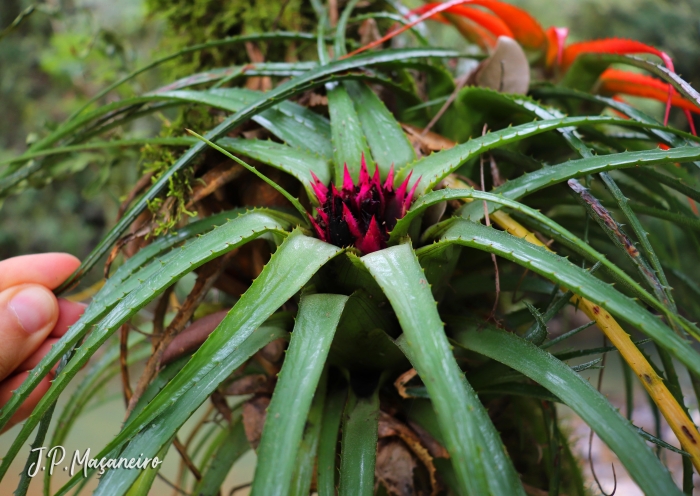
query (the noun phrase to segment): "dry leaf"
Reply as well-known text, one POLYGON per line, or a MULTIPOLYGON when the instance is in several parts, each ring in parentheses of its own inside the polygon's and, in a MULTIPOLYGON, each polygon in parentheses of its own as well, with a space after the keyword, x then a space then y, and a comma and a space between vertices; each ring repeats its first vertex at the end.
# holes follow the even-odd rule
POLYGON ((257 396, 244 403, 242 411, 242 418, 246 437, 255 451, 259 445, 266 417, 267 409, 271 399, 267 396, 257 396))
POLYGON ((407 399, 412 397, 406 392, 405 385, 412 379, 417 376, 417 372, 413 367, 406 372, 402 374, 395 380, 394 385, 398 392, 401 397, 407 399))
POLYGON ((475 75, 475 81, 478 86, 490 88, 505 93, 526 94, 529 88, 530 80, 530 67, 526 56, 521 46, 511 37, 499 36, 496 47, 491 56, 480 64, 475 75))
POLYGON ((436 133, 430 131, 424 135, 422 135, 423 129, 407 124, 402 123, 401 126, 406 133, 414 148, 418 147, 424 156, 431 152, 453 148, 456 144, 456 143, 436 133))
POLYGON ((265 374, 248 374, 234 381, 227 386, 224 391, 226 395, 234 395, 257 394, 265 393, 270 394, 274 391, 274 381, 265 374))
POLYGON ((422 445, 426 447, 428 451, 433 458, 442 458, 449 459, 450 457, 447 451, 435 438, 418 424, 408 420, 408 424, 418 437, 422 445))
POLYGON ((227 314, 229 310, 224 310, 210 314, 195 321, 185 329, 181 333, 174 337, 165 350, 161 359, 161 366, 165 365, 197 349, 221 322, 227 314))
MULTIPOLYGON (((432 488, 431 495, 433 496, 438 493, 439 487, 436 476, 436 469, 433 463, 433 459, 429 451, 423 444, 420 438, 410 427, 393 417, 382 411, 380 411, 378 427, 378 435, 379 439, 398 436, 423 464, 426 468, 429 474, 432 488)), ((438 443, 433 440, 434 445, 438 443)))
POLYGON ((373 42, 380 39, 381 35, 378 29, 377 24, 375 20, 370 18, 362 22, 357 32, 360 34, 360 44, 363 46, 373 42))
POLYGON ((287 339, 279 338, 269 343, 260 350, 260 354, 266 359, 271 362, 274 363, 278 362, 282 357, 287 343, 287 339))
POLYGON ((401 496, 412 496, 416 493, 413 478, 413 472, 417 465, 410 452, 402 442, 398 440, 390 440, 388 441, 379 443, 376 460, 375 475, 378 484, 382 484, 390 495, 401 496))

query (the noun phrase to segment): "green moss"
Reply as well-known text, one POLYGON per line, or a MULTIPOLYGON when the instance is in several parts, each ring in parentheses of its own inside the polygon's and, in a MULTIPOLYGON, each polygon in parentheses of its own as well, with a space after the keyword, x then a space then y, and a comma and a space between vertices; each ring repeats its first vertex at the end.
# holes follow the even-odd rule
MULTIPOLYGON (((149 202, 148 206, 153 215, 156 226, 150 235, 158 236, 166 233, 175 228, 184 216, 193 216, 197 214, 189 211, 186 206, 195 180, 194 167, 189 167, 171 176, 168 182, 168 187, 164 194, 149 202)), ((208 108, 203 106, 189 106, 181 111, 174 122, 164 122, 160 135, 162 137, 171 137, 184 135, 184 128, 207 129, 213 126, 214 117, 209 112, 208 108)), ((153 173, 152 182, 156 182, 176 161, 179 153, 177 149, 156 145, 148 145, 142 148, 141 154, 144 173, 153 173)))
MULTIPOLYGON (((150 15, 165 18, 166 30, 160 49, 166 55, 186 47, 235 35, 268 32, 274 30, 314 30, 315 18, 310 2, 303 0, 269 0, 253 3, 243 0, 232 0, 224 2, 217 0, 146 0, 150 15)), ((185 208, 195 176, 192 167, 171 177, 167 191, 149 203, 149 208, 155 217, 156 227, 151 234, 160 235, 176 227, 184 215, 195 215, 185 208)), ((245 46, 238 44, 199 51, 179 57, 169 64, 168 77, 173 80, 213 68, 242 64, 250 62, 245 46)), ((204 133, 216 126, 218 113, 199 106, 188 106, 182 108, 172 123, 165 123, 160 135, 164 137, 183 136, 187 127, 204 133)), ((145 173, 154 172, 154 182, 174 163, 179 151, 161 146, 148 146, 143 149, 142 158, 145 173)), ((261 43, 259 47, 266 60, 284 60, 290 43, 261 43)))
MULTIPOLYGON (((268 0, 251 4, 248 0, 231 0, 224 2, 217 0, 146 0, 150 13, 165 18, 167 26, 163 46, 166 52, 170 53, 192 45, 236 35, 268 32, 274 30, 287 30, 292 31, 307 30, 314 31, 315 19, 310 2, 302 0, 268 0)), ((190 54, 178 59, 172 69, 172 76, 179 77, 210 68, 250 62, 245 49, 240 44, 215 48, 190 54)), ((268 60, 283 60, 286 48, 284 44, 278 43, 260 47, 268 60)))

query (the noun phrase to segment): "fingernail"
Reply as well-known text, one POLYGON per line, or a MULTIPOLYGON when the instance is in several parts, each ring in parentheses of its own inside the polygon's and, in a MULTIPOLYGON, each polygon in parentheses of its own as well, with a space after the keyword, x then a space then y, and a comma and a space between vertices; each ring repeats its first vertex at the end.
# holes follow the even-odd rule
POLYGON ((16 294, 9 303, 9 307, 14 313, 23 329, 30 334, 41 330, 48 324, 49 324, 55 310, 56 303, 48 290, 38 287, 29 287, 16 294))

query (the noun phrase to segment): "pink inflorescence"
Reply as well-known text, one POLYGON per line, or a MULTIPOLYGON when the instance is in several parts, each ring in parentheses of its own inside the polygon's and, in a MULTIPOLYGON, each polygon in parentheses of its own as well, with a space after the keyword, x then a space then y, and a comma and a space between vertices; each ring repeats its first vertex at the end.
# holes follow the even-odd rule
POLYGON ((394 170, 392 165, 385 183, 381 185, 378 167, 370 179, 364 155, 361 160, 361 166, 358 184, 354 184, 346 164, 344 170, 343 188, 339 191, 333 184, 328 188, 312 172, 313 180, 312 188, 320 204, 317 210, 318 214, 315 219, 308 214, 317 235, 322 240, 340 247, 354 246, 364 254, 371 253, 387 247, 389 233, 399 219, 405 215, 411 203, 418 182, 407 192, 410 174, 395 191, 393 187, 394 170))

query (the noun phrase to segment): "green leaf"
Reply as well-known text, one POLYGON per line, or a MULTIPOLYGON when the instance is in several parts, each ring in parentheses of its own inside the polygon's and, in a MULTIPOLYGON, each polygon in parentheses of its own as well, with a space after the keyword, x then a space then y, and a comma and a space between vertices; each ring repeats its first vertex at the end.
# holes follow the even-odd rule
POLYGON ((378 387, 368 396, 358 397, 351 387, 343 418, 343 429, 338 496, 372 496, 374 492, 375 470, 378 430, 379 408, 378 387))
MULTIPOLYGON (((516 200, 549 186, 574 178, 596 173, 622 168, 700 159, 700 147, 686 146, 667 150, 660 149, 620 153, 568 161, 556 166, 547 167, 531 173, 525 174, 502 185, 492 190, 493 194, 516 200)), ((475 203, 463 206, 460 215, 473 221, 479 221, 484 215, 483 205, 475 203)), ((490 203, 489 213, 499 209, 490 203)))
MULTIPOLYGON (((683 363, 695 374, 700 374, 700 355, 685 341, 654 316, 631 299, 564 258, 512 235, 476 223, 458 219, 445 232, 441 238, 441 242, 456 243, 499 255, 531 270, 606 309, 613 315, 641 330, 683 363)), ((420 249, 418 254, 423 255, 441 244, 440 243, 420 249)))
POLYGON ((347 303, 332 345, 329 359, 330 363, 352 371, 380 371, 384 370, 401 371, 408 369, 409 365, 404 355, 397 347, 389 335, 396 335, 400 332, 390 317, 380 309, 375 299, 360 289, 351 295, 347 303))
POLYGON ((185 48, 179 51, 157 59, 144 66, 132 72, 111 84, 99 92, 68 118, 69 121, 73 119, 87 108, 93 103, 97 101, 114 89, 142 73, 147 71, 164 63, 187 54, 215 47, 252 41, 275 40, 312 40, 316 37, 307 33, 297 32, 280 32, 263 33, 235 36, 210 41, 185 48))
POLYGON ((601 53, 589 53, 578 56, 562 80, 562 85, 566 87, 589 91, 605 69, 612 64, 626 64, 646 70, 670 83, 676 90, 694 104, 700 107, 700 94, 691 85, 676 74, 665 67, 648 60, 633 56, 601 53))
MULTIPOLYGON (((535 220, 540 226, 544 226, 572 249, 589 259, 601 263, 616 280, 624 284, 645 302, 674 319, 673 312, 669 312, 665 304, 650 294, 620 268, 594 249, 590 244, 585 242, 563 227, 538 211, 518 202, 514 202, 498 195, 471 189, 444 189, 431 192, 419 198, 404 217, 398 221, 390 236, 389 242, 395 242, 405 235, 411 222, 430 206, 443 201, 459 198, 471 198, 475 200, 485 200, 500 205, 506 206, 535 220)), ((452 223, 452 218, 430 228, 422 236, 426 240, 436 236, 452 223)), ((481 207, 483 213, 483 202, 473 202, 481 207)))
POLYGON ((324 294, 316 294, 302 297, 299 310, 288 350, 269 406, 258 452, 258 459, 251 494, 256 495, 287 494, 290 488, 298 451, 307 418, 335 331, 348 298, 347 296, 324 294))
MULTIPOLYGON (((368 66, 420 57, 458 57, 463 55, 459 52, 451 50, 414 48, 414 49, 385 50, 377 53, 366 53, 342 60, 332 62, 291 80, 262 95, 257 99, 226 119, 204 136, 208 139, 214 141, 224 136, 228 131, 283 100, 316 86, 323 84, 333 79, 333 76, 359 67, 368 66)), ((58 290, 70 287, 102 257, 153 199, 166 187, 174 174, 192 164, 194 160, 206 147, 206 143, 198 143, 185 152, 169 170, 160 177, 124 215, 100 243, 83 261, 81 265, 64 283, 58 290)))
MULTIPOLYGON (((138 472, 138 476, 136 481, 134 484, 126 494, 126 496, 148 496, 152 485, 162 466, 158 465, 154 468, 151 462, 144 470, 138 472)), ((163 446, 156 456, 162 462, 167 454, 170 444, 170 442, 163 446)))
POLYGON ((231 159, 262 180, 279 193, 293 205, 298 212, 304 226, 310 228, 311 226, 307 217, 308 213, 296 197, 293 196, 277 183, 270 179, 264 174, 238 157, 232 154, 213 142, 193 131, 188 129, 188 133, 194 136, 208 145, 231 159))
MULTIPOLYGON (((271 212, 251 211, 202 236, 182 249, 177 251, 172 258, 148 279, 146 284, 142 283, 127 296, 122 299, 92 332, 76 352, 74 357, 56 377, 51 386, 23 426, 0 466, 0 478, 6 472, 12 460, 43 414, 58 397, 74 376, 111 334, 143 307, 180 278, 203 264, 248 242, 267 232, 274 231, 284 234, 289 223, 271 212)), ((71 349, 87 330, 85 325, 93 315, 88 316, 89 310, 81 318, 71 329, 33 370, 28 377, 1 411, 0 425, 4 425, 36 385, 37 379, 44 376, 48 370, 62 354, 71 349)), ((157 260, 151 263, 157 267, 162 264, 157 260)))
POLYGON ((239 418, 232 422, 227 428, 225 434, 212 457, 211 462, 202 474, 202 478, 195 487, 194 494, 202 496, 216 496, 219 492, 233 464, 244 454, 251 448, 248 442, 242 420, 239 418))
MULTIPOLYGON (((83 315, 51 349, 2 409, 0 418, 3 423, 29 394, 63 354, 69 351, 84 335, 97 322, 125 296, 151 277, 161 268, 159 264, 152 263, 140 269, 145 264, 158 255, 193 236, 198 235, 226 222, 230 218, 244 213, 242 208, 216 214, 183 227, 177 232, 156 240, 129 259, 114 272, 95 296, 83 315)), ((172 251, 162 258, 162 263, 167 263, 178 254, 172 251)))
MULTIPOLYGON (((303 106, 290 101, 282 101, 277 105, 252 118, 257 122, 291 146, 303 149, 327 159, 332 158, 331 137, 331 130, 329 121, 324 117, 303 106)), ((237 111, 260 98, 263 94, 255 91, 238 88, 224 88, 209 91, 212 95, 223 97, 237 103, 228 110, 237 111)))
MULTIPOLYGON (((179 397, 176 405, 151 418, 150 423, 138 432, 133 427, 149 409, 150 401, 146 401, 141 412, 132 413, 118 436, 123 436, 126 429, 134 436, 123 451, 119 449, 125 442, 117 443, 116 439, 109 443, 100 453, 98 458, 119 456, 127 458, 152 457, 160 449, 170 443, 172 438, 187 420, 207 398, 211 391, 202 393, 202 388, 214 388, 229 376, 216 369, 203 376, 201 382, 204 386, 197 388, 192 388, 179 397)), ((254 354, 271 341, 287 336, 286 319, 272 318, 253 332, 245 341, 239 344, 236 355, 232 356, 227 366, 239 367, 254 354)), ((134 470, 117 469, 106 472, 102 477, 94 494, 124 495, 138 475, 134 470)), ((82 478, 80 474, 67 482, 56 495, 66 494, 82 478)), ((155 388, 152 393, 160 394, 161 388, 155 388)), ((249 447, 246 439, 245 448, 249 447)), ((188 359, 184 359, 185 365, 188 359)))
POLYGON ((399 124, 376 94, 364 83, 347 81, 344 85, 353 102, 373 158, 379 167, 382 178, 386 178, 392 164, 397 170, 416 160, 415 151, 399 124))
POLYGON ((359 0, 350 0, 345 7, 337 23, 333 47, 335 57, 338 58, 347 55, 346 42, 346 32, 348 20, 359 0))
POLYGON ((305 187, 310 198, 315 198, 310 186, 312 171, 322 183, 327 184, 331 181, 331 169, 328 161, 305 151, 294 149, 289 146, 269 141, 234 138, 222 138, 215 143, 233 153, 239 153, 274 167, 290 174, 300 181, 305 187))
POLYGON ((327 92, 332 135, 335 184, 339 187, 343 185, 344 169, 346 164, 353 181, 358 182, 361 159, 363 154, 369 168, 373 164, 372 157, 355 108, 353 102, 344 86, 337 86, 331 90, 327 92))
MULTIPOLYGON (((635 121, 609 117, 583 116, 543 120, 495 131, 449 149, 438 152, 423 158, 403 168, 397 176, 395 184, 399 184, 413 170, 413 175, 409 185, 418 184, 417 191, 422 192, 432 189, 445 177, 456 170, 470 159, 495 148, 520 141, 526 138, 557 129, 578 126, 600 124, 612 124, 622 126, 665 129, 671 131, 672 128, 635 121)), ((664 163, 656 154, 660 152, 671 154, 667 161, 672 161, 675 153, 680 153, 679 160, 692 159, 697 156, 697 147, 683 147, 677 149, 665 151, 661 150, 655 150, 643 152, 628 152, 641 154, 648 153, 650 163, 664 163), (688 148, 695 148, 695 154, 688 148)), ((606 157, 613 160, 627 154, 617 154, 592 159, 605 161, 606 157)), ((519 178, 525 177, 541 172, 537 171, 519 178)), ((509 181, 504 187, 509 185, 515 181, 509 181)))
MULTIPOLYGON (((89 403, 102 388, 120 372, 119 363, 119 343, 115 341, 105 352, 95 364, 86 371, 85 378, 80 383, 67 402, 58 419, 49 446, 64 445, 65 440, 81 414, 89 403)), ((129 344, 128 365, 141 361, 150 356, 152 352, 150 344, 146 343, 144 336, 139 335, 129 344)), ((50 488, 51 472, 45 470, 44 479, 45 494, 51 494, 50 488)))
POLYGON ((642 440, 633 427, 609 402, 584 379, 574 372, 568 366, 537 347, 511 334, 485 326, 478 330, 469 330, 458 334, 459 341, 468 348, 498 361, 522 373, 547 389, 576 412, 615 453, 645 494, 681 494, 666 469, 642 440))
POLYGON ((342 414, 346 403, 346 399, 348 394, 346 389, 342 388, 340 389, 332 390, 327 394, 323 414, 318 451, 318 459, 317 488, 319 496, 335 496, 336 492, 336 461, 338 437, 342 414))
POLYGON ((296 460, 296 465, 292 479, 290 490, 290 496, 307 496, 309 495, 316 465, 318 448, 322 424, 322 420, 327 388, 327 372, 324 371, 314 396, 306 423, 304 427, 304 433, 300 445, 296 460))
POLYGON ((402 349, 417 370, 428 390, 439 420, 440 427, 463 493, 476 495, 487 494, 501 494, 505 495, 524 494, 518 476, 503 449, 502 443, 486 411, 456 363, 447 339, 430 289, 411 245, 403 244, 364 256, 362 260, 384 291, 397 315, 404 334, 400 340, 402 349))
MULTIPOLYGON (((34 159, 52 155, 91 150, 131 147, 147 145, 184 146, 190 146, 196 142, 191 138, 168 138, 152 137, 154 138, 132 139, 119 139, 108 141, 95 141, 82 144, 50 148, 31 153, 26 153, 18 157, 0 160, 0 165, 18 163, 34 159)), ((4 177, 1 172, 0 177, 4 177)))
MULTIPOLYGON (((242 154, 291 174, 307 186, 311 177, 310 172, 313 171, 325 185, 330 182, 330 168, 327 160, 305 150, 274 142, 252 139, 230 138, 226 137, 215 142, 228 151, 242 154)), ((196 138, 157 138, 117 140, 101 142, 91 142, 85 144, 54 148, 30 154, 30 158, 86 150, 116 148, 147 145, 190 146, 196 143, 196 138)), ((8 163, 16 161, 21 161, 25 159, 10 159, 3 162, 8 163)))
MULTIPOLYGON (((660 124, 659 121, 623 102, 582 91, 574 90, 558 86, 556 87, 549 87, 533 88, 532 93, 533 97, 540 98, 572 98, 597 103, 615 110, 636 121, 656 125, 660 124)), ((674 133, 669 129, 665 131, 657 128, 649 128, 648 132, 654 135, 663 142, 668 145, 676 147, 691 144, 689 139, 681 138, 682 134, 678 133, 674 133)))
MULTIPOLYGON (((173 410, 195 410, 211 393, 224 380, 251 355, 241 356, 239 348, 247 343, 247 339, 272 313, 286 302, 331 258, 342 252, 339 248, 301 234, 300 230, 294 230, 279 247, 261 273, 223 320, 175 378, 170 381, 136 418, 129 422, 115 438, 103 450, 101 456, 121 446, 139 431, 142 442, 147 444, 151 438, 149 433, 152 428, 156 437, 162 429, 178 429, 181 423, 160 424, 152 421, 160 415, 173 410)), ((104 483, 104 490, 113 491, 113 485, 125 481, 129 474, 121 474, 117 477, 108 472, 101 481, 114 477, 115 481, 111 483, 104 483)), ((259 343, 260 348, 269 341, 259 343)), ((147 448, 142 445, 140 453, 147 448)))

